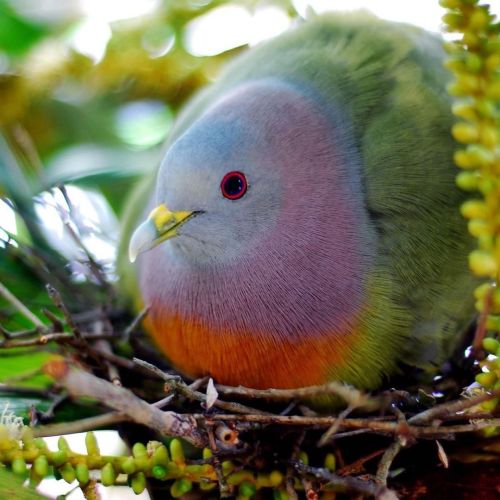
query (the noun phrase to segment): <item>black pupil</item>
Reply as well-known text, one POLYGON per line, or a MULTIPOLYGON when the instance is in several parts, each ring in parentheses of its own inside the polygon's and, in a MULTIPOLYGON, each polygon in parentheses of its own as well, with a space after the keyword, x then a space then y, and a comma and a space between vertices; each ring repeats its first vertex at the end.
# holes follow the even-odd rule
POLYGON ((244 188, 244 181, 240 176, 236 175, 232 175, 225 180, 224 185, 224 190, 228 196, 235 196, 239 194, 244 188))

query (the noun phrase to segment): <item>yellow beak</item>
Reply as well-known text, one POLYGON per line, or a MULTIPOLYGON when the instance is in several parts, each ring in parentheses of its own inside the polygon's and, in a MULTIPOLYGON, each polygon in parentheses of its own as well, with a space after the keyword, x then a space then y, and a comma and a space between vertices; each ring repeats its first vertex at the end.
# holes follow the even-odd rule
POLYGON ((166 240, 177 235, 177 228, 189 219, 195 212, 185 211, 180 211, 172 212, 167 208, 165 204, 161 204, 152 210, 147 219, 136 229, 132 235, 129 246, 129 258, 131 262, 134 262, 139 254, 151 249, 166 240))

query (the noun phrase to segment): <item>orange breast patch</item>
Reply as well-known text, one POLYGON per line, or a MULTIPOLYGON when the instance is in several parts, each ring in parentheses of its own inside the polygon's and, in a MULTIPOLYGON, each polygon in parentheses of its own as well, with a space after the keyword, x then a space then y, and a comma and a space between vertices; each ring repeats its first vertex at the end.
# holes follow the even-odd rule
POLYGON ((218 383, 233 385, 242 385, 255 388, 289 388, 320 384, 339 377, 350 357, 348 354, 357 334, 312 336, 298 340, 287 338, 276 338, 271 335, 257 332, 235 332, 209 330, 196 322, 170 316, 149 317, 149 328, 158 345, 174 365, 183 373, 194 378, 210 375, 218 383))

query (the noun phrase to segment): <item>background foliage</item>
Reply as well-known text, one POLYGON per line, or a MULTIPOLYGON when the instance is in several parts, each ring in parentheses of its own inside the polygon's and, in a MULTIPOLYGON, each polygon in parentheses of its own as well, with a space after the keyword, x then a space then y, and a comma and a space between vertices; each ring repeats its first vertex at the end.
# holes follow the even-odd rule
MULTIPOLYGON (((89 255, 102 269, 106 280, 115 281, 115 250, 126 199, 139 178, 156 167, 161 154, 161 145, 182 103, 198 88, 216 77, 222 64, 242 47, 219 53, 202 56, 194 55, 186 33, 194 21, 227 4, 246 10, 254 15, 264 8, 276 8, 289 17, 297 16, 288 0, 260 1, 252 0, 150 0, 142 2, 104 2, 69 0, 63 3, 47 0, 41 2, 0 0, 0 196, 0 276, 0 281, 38 316, 43 309, 55 310, 43 286, 50 282, 65 296, 70 294, 72 312, 100 306, 103 298, 98 277, 88 264, 89 255), (81 247, 82 241, 88 250, 87 256, 81 247), (67 187, 62 191, 56 187, 63 184, 67 187)), ((45 377, 31 376, 47 357, 46 353, 21 352, 17 349, 1 352, 0 382, 20 378, 24 384, 44 385, 45 377)), ((0 296, 0 325, 11 332, 35 326, 0 296)))

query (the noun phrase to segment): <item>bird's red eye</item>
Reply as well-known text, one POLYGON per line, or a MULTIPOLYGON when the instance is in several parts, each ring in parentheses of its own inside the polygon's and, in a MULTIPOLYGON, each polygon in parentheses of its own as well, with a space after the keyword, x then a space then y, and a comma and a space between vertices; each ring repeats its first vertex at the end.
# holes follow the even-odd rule
POLYGON ((247 183, 245 175, 242 173, 237 171, 226 173, 221 182, 221 190, 224 197, 231 200, 236 200, 242 197, 246 193, 247 189, 247 183))

